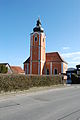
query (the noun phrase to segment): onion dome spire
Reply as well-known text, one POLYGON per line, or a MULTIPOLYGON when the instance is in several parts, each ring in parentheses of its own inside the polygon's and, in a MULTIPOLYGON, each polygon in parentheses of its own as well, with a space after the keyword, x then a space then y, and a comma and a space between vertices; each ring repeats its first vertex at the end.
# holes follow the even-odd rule
POLYGON ((41 26, 41 22, 39 17, 36 24, 36 27, 34 28, 33 29, 34 32, 44 32, 44 30, 41 26))
POLYGON ((36 26, 40 26, 41 28, 41 23, 40 18, 38 18, 36 26))

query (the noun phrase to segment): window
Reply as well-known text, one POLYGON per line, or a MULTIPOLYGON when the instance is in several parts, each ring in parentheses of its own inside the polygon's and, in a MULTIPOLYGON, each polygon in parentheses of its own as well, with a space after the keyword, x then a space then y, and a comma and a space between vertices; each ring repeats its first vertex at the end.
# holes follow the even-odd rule
POLYGON ((47 75, 49 75, 49 69, 47 69, 47 75))
POLYGON ((37 40, 37 35, 35 35, 35 43, 37 40))
POLYGON ((55 75, 58 74, 57 69, 54 69, 54 73, 55 75))

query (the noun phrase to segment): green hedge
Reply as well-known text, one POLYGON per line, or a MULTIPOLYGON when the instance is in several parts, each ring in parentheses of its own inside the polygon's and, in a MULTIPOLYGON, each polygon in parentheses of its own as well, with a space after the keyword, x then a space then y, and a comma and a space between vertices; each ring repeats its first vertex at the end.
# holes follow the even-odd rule
POLYGON ((17 75, 11 74, 13 75, 0 75, 0 92, 3 91, 7 92, 8 91, 24 90, 26 90, 32 87, 34 87, 47 86, 61 84, 62 78, 62 76, 33 76, 21 75, 17 75))
POLYGON ((8 68, 4 65, 0 65, 0 73, 7 73, 8 72, 8 68))

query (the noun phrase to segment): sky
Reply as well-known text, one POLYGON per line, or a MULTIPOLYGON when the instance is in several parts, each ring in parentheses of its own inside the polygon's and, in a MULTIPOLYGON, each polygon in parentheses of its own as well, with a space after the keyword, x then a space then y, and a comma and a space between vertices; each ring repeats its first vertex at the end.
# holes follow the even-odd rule
POLYGON ((11 65, 18 65, 22 67, 23 67, 23 62, 29 57, 30 53, 30 33, 34 32, 33 31, 33 29, 36 25, 36 22, 39 16, 40 19, 46 35, 46 52, 59 52, 60 54, 64 59, 64 60, 68 62, 68 67, 76 67, 77 64, 80 64, 80 0, 0 0, 0 62, 6 62, 10 64, 11 65))

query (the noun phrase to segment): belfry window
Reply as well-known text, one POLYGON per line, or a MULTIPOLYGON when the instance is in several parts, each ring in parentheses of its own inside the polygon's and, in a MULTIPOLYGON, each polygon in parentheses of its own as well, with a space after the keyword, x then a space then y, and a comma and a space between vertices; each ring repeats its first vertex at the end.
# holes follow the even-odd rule
POLYGON ((35 35, 35 43, 37 40, 37 35, 35 35))

